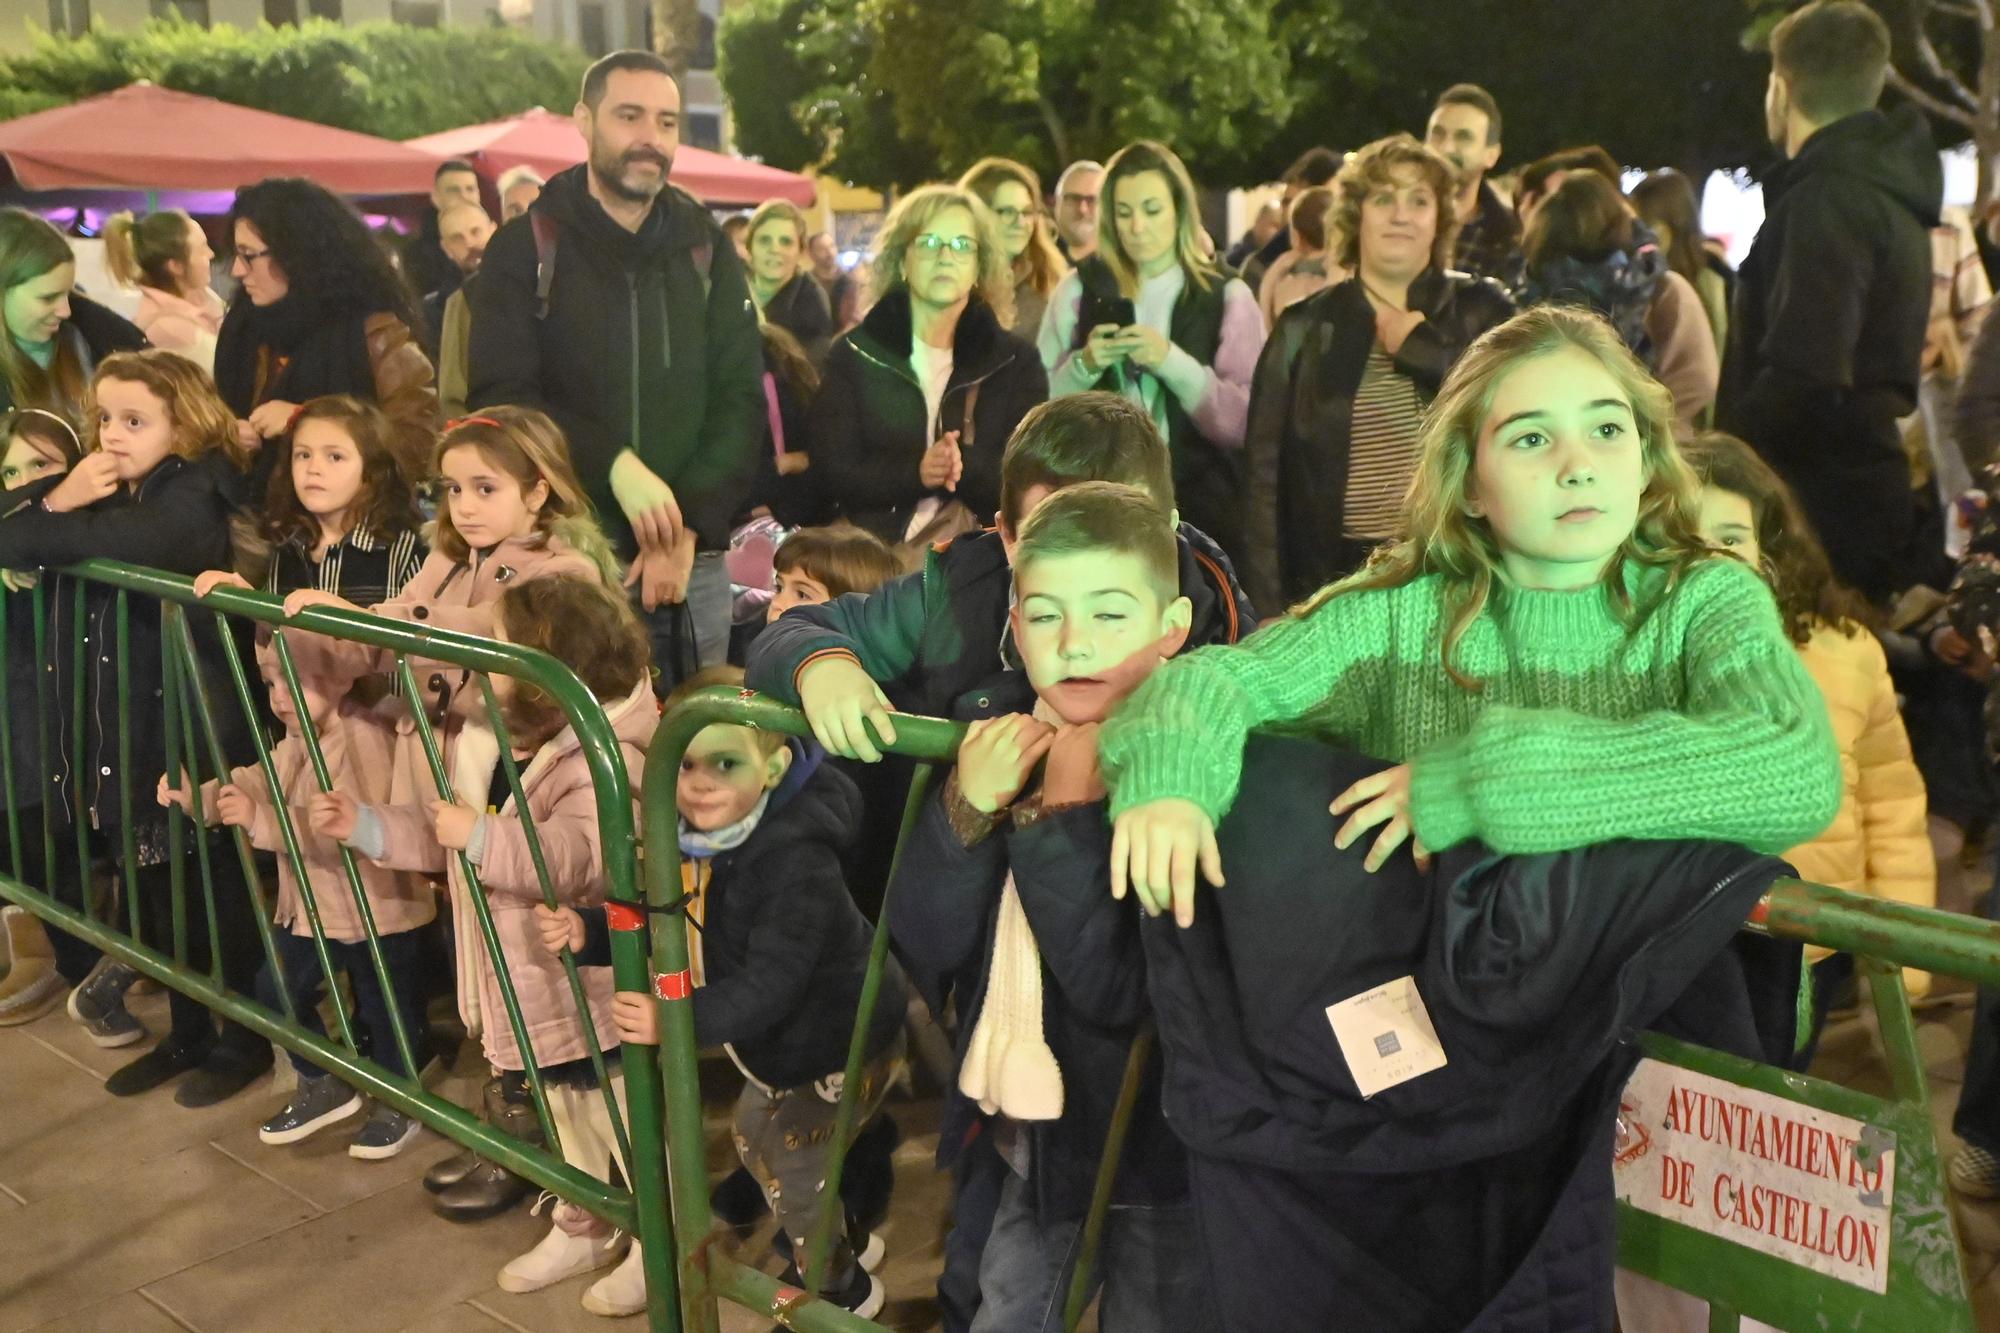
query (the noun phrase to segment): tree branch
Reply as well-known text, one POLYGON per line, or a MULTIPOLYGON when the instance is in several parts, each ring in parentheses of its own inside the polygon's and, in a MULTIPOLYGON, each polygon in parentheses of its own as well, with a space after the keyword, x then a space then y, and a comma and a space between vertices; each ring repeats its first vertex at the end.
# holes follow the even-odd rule
POLYGON ((1946 68, 1928 34, 1919 28, 1916 34, 1916 48, 1919 59, 1924 69, 1935 81, 1944 85, 1954 100, 1969 111, 1976 111, 1978 104, 1976 96, 1955 73, 1946 68))
POLYGON ((1977 118, 1972 111, 1945 101, 1916 84, 1900 71, 1892 67, 1888 73, 1888 81, 1896 90, 1931 114, 1971 129, 1977 129, 1977 118))
MULTIPOLYGON (((1932 0, 1927 7, 1931 12, 1978 22, 1982 17, 1981 11, 1970 2, 1960 3, 1956 0, 1932 0)), ((1990 10, 1986 17, 1990 20, 1990 10)))

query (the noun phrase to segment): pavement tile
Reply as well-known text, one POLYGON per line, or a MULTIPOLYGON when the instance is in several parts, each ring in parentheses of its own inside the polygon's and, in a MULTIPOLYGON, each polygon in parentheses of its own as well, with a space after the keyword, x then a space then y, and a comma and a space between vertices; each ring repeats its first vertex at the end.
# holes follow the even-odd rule
POLYGON ((324 1211, 331 1211, 422 1177, 432 1165, 457 1151, 454 1144, 426 1128, 399 1156, 381 1161, 363 1161, 348 1156, 349 1143, 367 1122, 369 1108, 297 1145, 274 1147, 260 1142, 257 1125, 283 1107, 285 1094, 244 1095, 250 1114, 228 1134, 215 1138, 215 1146, 252 1169, 303 1195, 324 1211))
POLYGON ((125 1292, 108 1300, 34 1326, 34 1333, 122 1333, 185 1333, 185 1327, 136 1292, 125 1292))
MULTIPOLYGON (((500 1333, 519 1326, 495 1318, 484 1312, 473 1302, 465 1302, 444 1310, 427 1314, 398 1333, 500 1333)), ((599 1333, 604 1333, 601 1320, 599 1333)))
MULTIPOLYGON (((125 1290, 137 1288, 287 1228, 312 1214, 304 1201, 255 1175, 204 1143, 104 1173, 86 1187, 69 1189, 0 1215, 0 1333, 29 1328, 125 1290)), ((216 1329, 255 1327, 217 1322, 216 1329)))

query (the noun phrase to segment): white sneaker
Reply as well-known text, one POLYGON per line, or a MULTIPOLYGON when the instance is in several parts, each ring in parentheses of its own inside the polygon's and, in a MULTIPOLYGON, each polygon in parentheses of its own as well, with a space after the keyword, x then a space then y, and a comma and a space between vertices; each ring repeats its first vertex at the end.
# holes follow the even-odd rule
POLYGON ((623 1262, 612 1272, 592 1285, 584 1294, 581 1302, 584 1309, 593 1314, 610 1317, 624 1317, 644 1313, 647 1308, 647 1287, 642 1265, 642 1246, 636 1242, 631 1245, 623 1262))
POLYGON ((498 1286, 504 1291, 521 1294, 537 1291, 577 1275, 603 1268, 617 1261, 622 1251, 621 1236, 616 1232, 587 1236, 571 1236, 559 1227, 553 1228, 536 1247, 507 1264, 497 1277, 498 1286))

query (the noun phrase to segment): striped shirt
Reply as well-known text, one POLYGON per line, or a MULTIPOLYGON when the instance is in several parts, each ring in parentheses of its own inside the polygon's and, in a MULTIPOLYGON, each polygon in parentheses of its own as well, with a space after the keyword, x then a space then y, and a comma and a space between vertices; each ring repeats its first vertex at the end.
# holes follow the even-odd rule
POLYGON ((316 561, 309 547, 298 541, 287 541, 273 552, 266 579, 266 591, 282 595, 305 587, 333 593, 365 608, 393 599, 420 568, 428 551, 417 533, 408 529, 386 538, 357 527, 316 561))
POLYGON ((1379 342, 1373 343, 1353 401, 1349 447, 1349 462, 1343 510, 1343 536, 1352 539, 1378 540, 1394 536, 1398 530, 1408 487, 1416 467, 1417 440, 1424 404, 1412 379, 1395 369, 1391 358, 1379 342))

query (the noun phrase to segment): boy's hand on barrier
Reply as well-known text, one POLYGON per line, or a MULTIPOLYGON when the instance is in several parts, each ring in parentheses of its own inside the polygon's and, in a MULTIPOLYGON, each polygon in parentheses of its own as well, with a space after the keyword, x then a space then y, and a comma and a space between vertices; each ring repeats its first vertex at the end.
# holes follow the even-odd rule
POLYGON ((538 903, 533 909, 536 927, 545 948, 553 956, 559 956, 566 947, 573 953, 581 950, 585 943, 585 931, 581 916, 574 910, 566 907, 553 909, 538 903))
POLYGON ((363 610, 359 606, 332 593, 310 588, 303 588, 294 591, 285 598, 283 609, 286 616, 292 617, 311 607, 323 607, 357 611, 363 610))
POLYGON ((1052 807, 1090 803, 1104 798, 1107 794, 1098 759, 1098 723, 1059 727, 1048 751, 1041 796, 1043 805, 1052 807))
POLYGON ((308 821, 315 834, 344 843, 353 837, 357 826, 359 806, 352 796, 339 792, 313 794, 308 804, 308 821))
POLYGON ((1409 841, 1419 870, 1429 868, 1430 852, 1414 837, 1410 812, 1411 766, 1405 763, 1373 774, 1352 784, 1331 803, 1329 812, 1336 816, 1354 811, 1336 834, 1335 846, 1344 850, 1360 838, 1365 831, 1379 824, 1386 825, 1365 859, 1364 868, 1371 873, 1378 870, 1401 843, 1409 841))
POLYGON ((863 721, 872 721, 885 746, 897 740, 888 698, 854 659, 843 655, 830 655, 813 662, 797 677, 801 706, 818 742, 831 754, 872 763, 882 758, 863 721))
POLYGON ((1025 785, 1036 764, 1048 753, 1057 735, 1054 728, 1024 713, 977 720, 969 727, 957 755, 957 779, 960 791, 973 807, 985 814, 993 814, 1011 805, 1025 785))
POLYGON ((435 799, 429 804, 432 813, 434 836, 441 847, 454 851, 463 851, 469 844, 473 830, 479 818, 479 812, 467 806, 435 799))
POLYGON ((251 586, 245 579, 229 570, 208 570, 195 577, 193 584, 193 591, 197 597, 205 597, 221 586, 249 590, 251 586))
POLYGON ((630 1044, 659 1045, 658 1001, 651 995, 641 992, 622 991, 614 993, 612 1005, 613 1021, 622 1041, 630 1044))
POLYGON ((42 505, 51 512, 67 512, 93 504, 112 495, 118 487, 117 461, 110 455, 100 451, 86 455, 43 497, 42 505))
POLYGON ((254 820, 255 812, 254 802, 243 789, 233 784, 221 786, 216 794, 215 808, 223 825, 232 827, 249 828, 254 820))
POLYGON ((1213 821, 1194 801, 1168 797, 1129 808, 1115 821, 1111 857, 1112 893, 1121 900, 1130 888, 1150 916, 1171 908, 1178 924, 1184 928, 1193 924, 1196 870, 1218 889, 1225 883, 1213 821))

